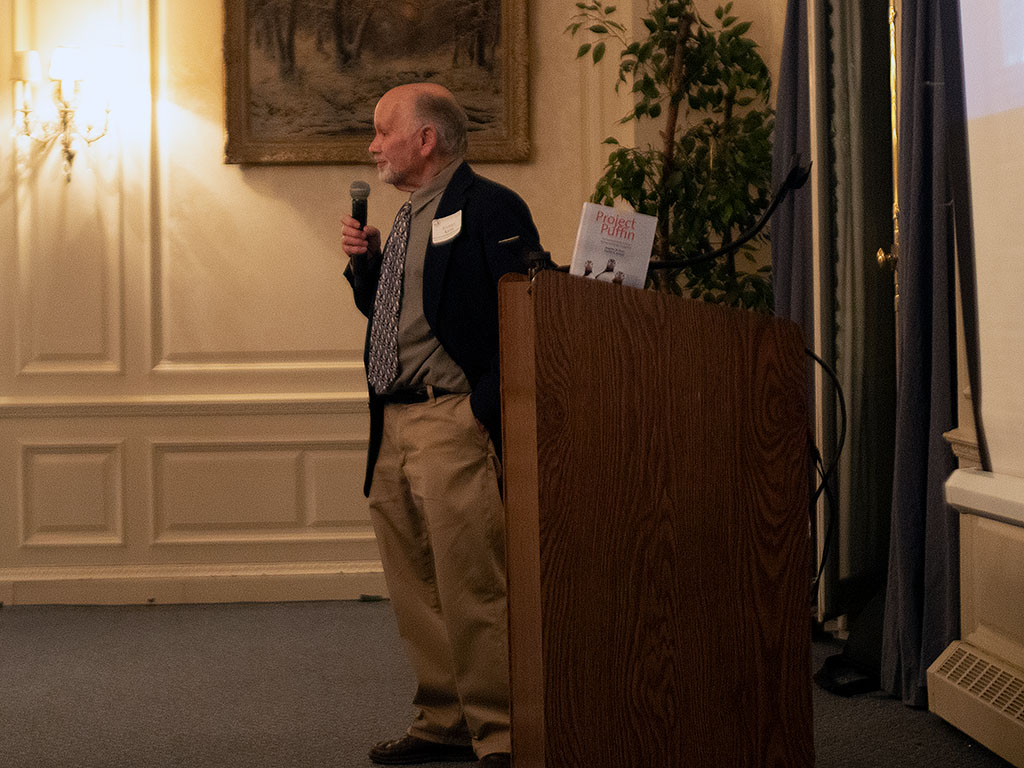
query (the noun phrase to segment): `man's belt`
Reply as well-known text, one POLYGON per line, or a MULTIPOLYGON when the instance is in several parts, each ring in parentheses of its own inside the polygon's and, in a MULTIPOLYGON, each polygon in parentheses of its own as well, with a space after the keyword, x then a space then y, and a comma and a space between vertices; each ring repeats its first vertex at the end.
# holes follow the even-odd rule
POLYGON ((414 404, 427 402, 434 398, 452 394, 459 394, 429 385, 425 387, 413 389, 404 389, 378 396, 378 401, 384 404, 414 404))

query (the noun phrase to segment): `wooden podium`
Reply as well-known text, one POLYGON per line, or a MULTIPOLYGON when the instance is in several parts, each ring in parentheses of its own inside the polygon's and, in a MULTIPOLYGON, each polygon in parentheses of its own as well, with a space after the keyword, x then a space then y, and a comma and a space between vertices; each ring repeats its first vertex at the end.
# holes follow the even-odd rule
POLYGON ((801 335, 796 325, 781 319, 546 271, 531 282, 519 275, 506 277, 500 286, 505 492, 507 514, 513 757, 514 768, 800 768, 813 766, 810 648, 809 484, 806 373, 801 335))

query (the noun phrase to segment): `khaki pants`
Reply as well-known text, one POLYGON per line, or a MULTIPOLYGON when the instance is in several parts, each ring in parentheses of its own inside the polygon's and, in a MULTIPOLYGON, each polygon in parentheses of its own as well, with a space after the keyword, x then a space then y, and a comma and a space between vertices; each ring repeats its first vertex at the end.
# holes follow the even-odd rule
POLYGON ((408 733, 435 742, 473 745, 478 755, 509 751, 509 696, 504 531, 504 512, 497 481, 497 462, 490 439, 476 425, 467 395, 445 395, 421 404, 391 404, 385 407, 382 446, 375 467, 369 503, 389 590, 401 635, 406 645, 418 682, 414 703, 418 711, 408 733))

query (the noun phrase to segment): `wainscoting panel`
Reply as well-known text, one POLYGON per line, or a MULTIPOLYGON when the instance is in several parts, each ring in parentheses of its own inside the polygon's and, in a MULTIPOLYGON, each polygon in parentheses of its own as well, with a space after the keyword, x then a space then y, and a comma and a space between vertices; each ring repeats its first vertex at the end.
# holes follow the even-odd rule
MULTIPOLYGON (((123 372, 126 236, 126 177, 118 140, 113 134, 85 151, 77 139, 73 145, 74 163, 65 168, 59 140, 43 143, 21 137, 16 144, 15 158, 19 171, 14 187, 7 187, 14 202, 15 235, 9 242, 17 256, 14 316, 18 371, 25 374, 117 374, 123 372)), ((16 48, 40 48, 44 74, 53 48, 74 40, 108 39, 102 28, 121 24, 127 16, 120 0, 91 0, 81 3, 22 0, 16 4, 16 48)), ((48 81, 37 85, 34 104, 41 115, 54 110, 48 81)), ((102 123, 102 109, 96 114, 84 98, 79 104, 78 121, 102 123)))
MULTIPOLYGON (((24 218, 20 228, 26 234, 20 241, 17 337, 21 373, 119 373, 122 369, 122 256, 117 196, 103 201, 108 194, 100 184, 62 187, 55 193, 38 190, 29 199, 19 213, 24 218), (36 205, 27 202, 31 198, 51 197, 42 207, 64 210, 64 227, 32 227, 32 219, 39 218, 36 205), (80 219, 92 213, 89 223, 80 219)), ((86 169, 78 169, 84 177, 86 169)))
POLYGON ((123 544, 123 443, 66 445, 31 444, 22 446, 20 481, 20 540, 23 546, 118 546, 123 544))
POLYGON ((359 448, 354 450, 352 443, 333 446, 328 445, 303 453, 302 478, 307 508, 306 524, 310 529, 365 530, 369 522, 367 506, 361 493, 366 461, 366 440, 354 444, 359 448))
POLYGON ((378 551, 362 492, 368 422, 364 400, 353 398, 308 403, 219 399, 213 402, 115 403, 0 403, 0 603, 102 603, 248 601, 352 598, 385 593, 378 551))
POLYGON ((365 538, 371 526, 360 493, 366 442, 352 441, 345 443, 283 443, 159 444, 153 446, 153 497, 155 544, 184 543, 290 542, 308 540, 365 538))

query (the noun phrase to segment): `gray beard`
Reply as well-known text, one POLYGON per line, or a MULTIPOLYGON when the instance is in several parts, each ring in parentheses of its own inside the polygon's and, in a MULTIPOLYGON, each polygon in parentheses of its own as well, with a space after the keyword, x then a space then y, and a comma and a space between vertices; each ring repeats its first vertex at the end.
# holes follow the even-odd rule
POLYGON ((401 182, 402 178, 400 174, 396 172, 391 166, 386 166, 378 170, 378 176, 381 181, 388 184, 395 185, 401 182))

